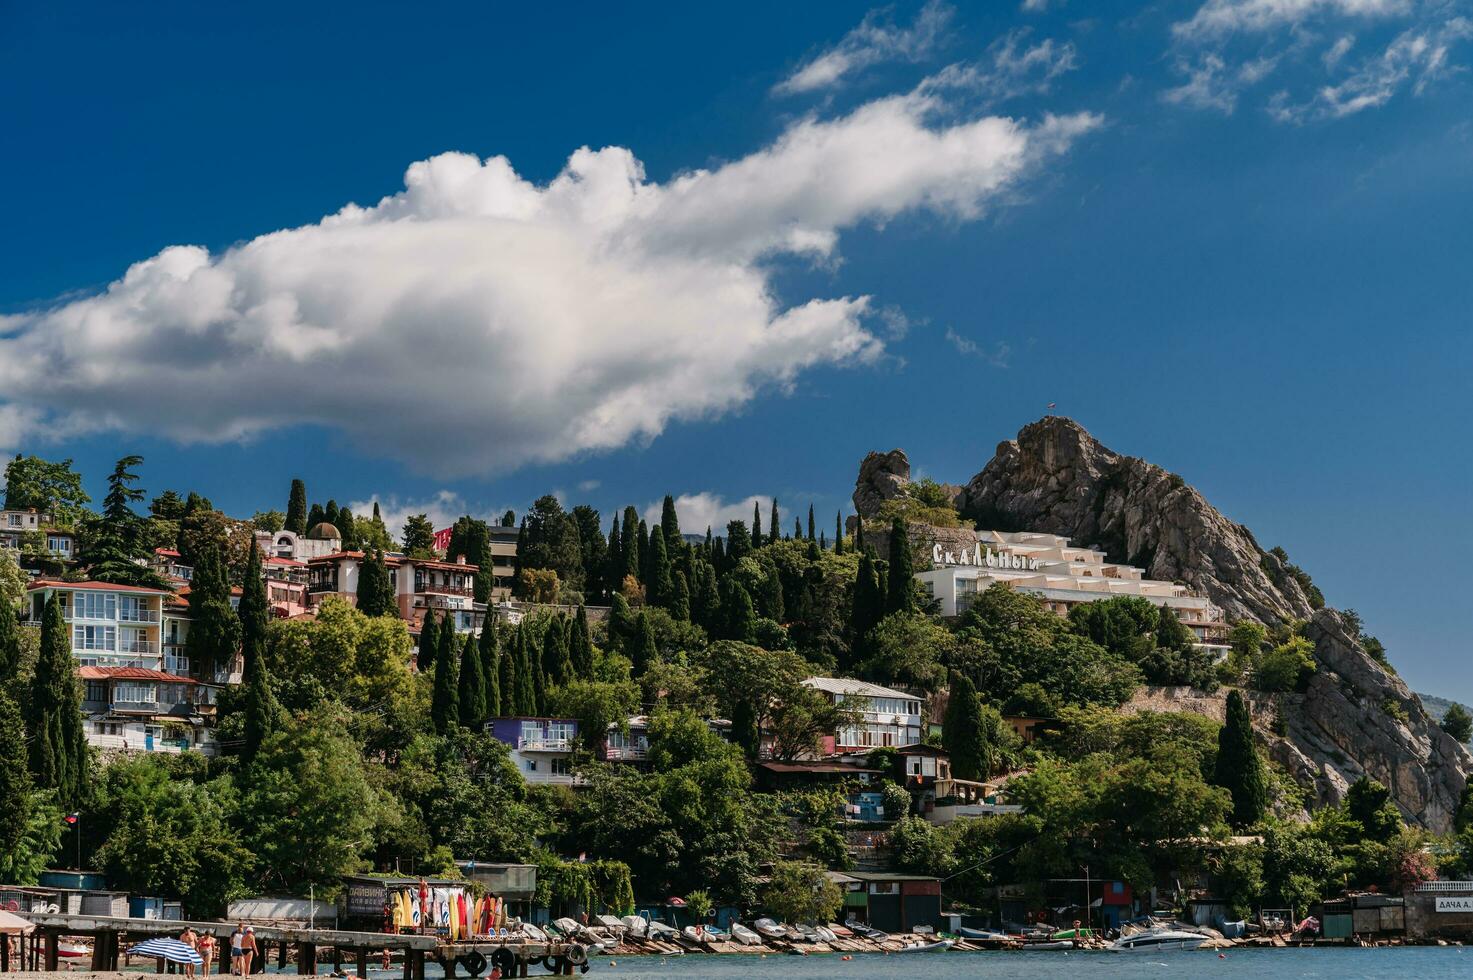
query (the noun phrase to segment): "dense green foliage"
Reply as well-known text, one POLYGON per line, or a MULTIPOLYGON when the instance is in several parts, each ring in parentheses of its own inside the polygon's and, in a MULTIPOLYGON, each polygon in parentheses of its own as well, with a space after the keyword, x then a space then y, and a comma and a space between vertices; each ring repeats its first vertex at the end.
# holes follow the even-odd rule
POLYGON ((1246 828, 1262 819, 1268 805, 1268 790, 1266 769, 1255 744, 1249 713, 1241 694, 1235 690, 1230 692, 1227 699, 1225 723, 1219 734, 1214 782, 1228 790, 1232 800, 1232 822, 1235 827, 1246 828))
POLYGON ((90 767, 89 753, 82 726, 80 687, 75 671, 67 626, 58 597, 53 593, 46 603, 42 622, 40 650, 26 706, 26 729, 30 739, 30 769, 38 787, 53 791, 61 806, 74 806, 82 801, 87 792, 90 767))

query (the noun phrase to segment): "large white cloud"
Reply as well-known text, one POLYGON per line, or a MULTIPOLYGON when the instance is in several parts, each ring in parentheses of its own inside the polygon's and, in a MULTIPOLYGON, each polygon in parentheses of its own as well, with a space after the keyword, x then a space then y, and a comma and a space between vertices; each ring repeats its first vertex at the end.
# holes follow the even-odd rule
POLYGON ((806 117, 791 124, 770 146, 720 166, 653 183, 626 148, 578 149, 553 181, 539 186, 520 177, 506 158, 446 153, 409 166, 403 191, 366 208, 350 205, 316 224, 269 233, 215 255, 198 246, 175 246, 133 266, 99 295, 0 320, 0 434, 23 418, 63 433, 114 428, 160 435, 186 443, 247 438, 301 423, 330 427, 366 449, 445 476, 496 472, 652 439, 671 421, 715 417, 815 366, 864 363, 882 354, 882 341, 865 326, 872 302, 863 295, 780 303, 768 285, 775 257, 830 260, 842 230, 921 209, 956 220, 977 218, 991 201, 1099 121, 1094 115, 1050 116, 1033 125, 998 117, 967 118, 938 94, 919 92, 872 101, 839 118, 806 117))

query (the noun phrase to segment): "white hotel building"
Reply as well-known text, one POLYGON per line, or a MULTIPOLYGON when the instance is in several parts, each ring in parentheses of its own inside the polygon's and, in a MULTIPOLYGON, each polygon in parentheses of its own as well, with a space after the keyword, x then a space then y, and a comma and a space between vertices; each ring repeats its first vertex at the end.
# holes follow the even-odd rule
POLYGON ((1050 609, 1063 617, 1074 605, 1119 595, 1137 595, 1159 606, 1168 606, 1197 637, 1200 645, 1221 656, 1228 652, 1227 625, 1222 610, 1184 585, 1145 578, 1143 569, 1107 561, 1102 550, 1071 545, 1068 537, 1039 532, 977 531, 972 549, 956 552, 935 544, 931 557, 934 568, 916 575, 939 601, 942 616, 953 617, 963 614, 979 594, 998 582, 1041 599, 1050 609))

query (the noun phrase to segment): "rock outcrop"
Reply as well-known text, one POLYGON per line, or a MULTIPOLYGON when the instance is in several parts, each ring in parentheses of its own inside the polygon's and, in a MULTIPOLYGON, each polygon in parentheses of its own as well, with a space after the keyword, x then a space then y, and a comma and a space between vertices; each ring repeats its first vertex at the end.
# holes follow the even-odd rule
POLYGON ((1052 415, 1022 428, 1016 440, 1001 443, 994 458, 966 485, 958 501, 960 509, 982 527, 1003 530, 1035 530, 1070 536, 1075 544, 1102 547, 1112 560, 1142 567, 1153 578, 1184 583, 1206 595, 1233 619, 1247 617, 1266 622, 1311 616, 1310 602, 1297 581, 1287 574, 1270 575, 1264 566, 1280 570, 1279 560, 1262 549, 1247 528, 1227 519, 1181 478, 1146 460, 1119 454, 1102 445, 1072 419, 1052 415))
MULTIPOLYGON (((1473 753, 1441 730, 1404 682, 1367 654, 1346 619, 1333 609, 1314 610, 1303 588, 1274 555, 1264 551, 1247 528, 1226 518, 1181 478, 1143 460, 1114 453, 1069 418, 1047 417, 1023 428, 1016 439, 1001 443, 994 458, 964 488, 956 501, 963 515, 986 529, 1042 531, 1069 536, 1077 545, 1103 547, 1110 559, 1143 567, 1151 578, 1182 582, 1207 596, 1232 619, 1249 618, 1266 623, 1308 619, 1304 633, 1314 644, 1317 669, 1303 694, 1244 693, 1268 754, 1303 786, 1311 787, 1319 804, 1338 803, 1351 783, 1365 774, 1387 785, 1407 818, 1437 832, 1447 831, 1473 764, 1473 753)), ((903 451, 867 456, 855 492, 856 509, 867 517, 886 500, 903 493, 911 470, 903 451)), ((1146 688, 1126 710, 1189 710, 1222 719, 1225 694, 1170 688, 1146 688)), ((933 528, 934 535, 957 533, 933 528)))
POLYGON ((911 467, 906 453, 900 449, 895 449, 887 453, 871 452, 862 460, 852 499, 857 513, 864 518, 875 517, 885 502, 903 496, 910 483, 911 467))

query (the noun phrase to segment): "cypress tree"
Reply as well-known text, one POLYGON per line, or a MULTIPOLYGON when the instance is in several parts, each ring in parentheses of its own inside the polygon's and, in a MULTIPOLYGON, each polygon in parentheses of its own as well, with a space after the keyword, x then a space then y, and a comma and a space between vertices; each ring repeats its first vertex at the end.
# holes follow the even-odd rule
POLYGON ((426 610, 417 647, 416 662, 417 669, 421 672, 428 672, 435 660, 437 655, 439 642, 439 630, 434 614, 434 610, 431 608, 426 610))
POLYGON ((794 528, 792 538, 794 540, 803 540, 803 535, 800 517, 794 516, 794 528))
POLYGON ((705 538, 704 547, 704 555, 708 561, 712 558, 714 551, 713 531, 711 526, 708 525, 705 538))
POLYGON ((1214 783, 1229 790, 1233 800, 1232 825, 1240 829, 1248 827, 1262 820, 1268 804, 1268 784, 1264 764, 1256 749, 1249 712, 1240 693, 1234 689, 1227 697, 1225 722, 1219 733, 1214 783))
POLYGON ((636 621, 636 632, 632 647, 633 676, 637 678, 642 676, 659 661, 659 654, 651 623, 647 614, 641 610, 636 621))
POLYGON ((536 715, 544 715, 546 711, 547 698, 549 682, 546 672, 542 665, 542 652, 538 649, 533 641, 533 637, 529 636, 527 661, 529 665, 530 676, 532 681, 532 701, 534 709, 532 713, 536 715))
POLYGON ((313 503, 310 508, 307 515, 306 522, 307 529, 310 530, 325 521, 325 512, 320 504, 313 503))
POLYGON ((343 550, 357 550, 358 544, 356 529, 356 520, 347 506, 343 506, 338 512, 337 520, 333 522, 340 530, 343 550))
POLYGON ((677 554, 683 543, 676 510, 673 498, 667 494, 663 500, 662 507, 661 528, 664 534, 667 553, 672 556, 677 554))
POLYGON ((721 606, 725 621, 725 638, 746 643, 752 643, 755 613, 750 595, 740 582, 729 576, 723 580, 723 591, 721 606))
POLYGON ((727 568, 735 567, 743 558, 750 554, 752 550, 750 534, 744 522, 738 520, 727 523, 726 550, 727 568))
POLYGON ((248 765, 253 761, 262 744, 282 724, 282 710, 275 696, 265 658, 268 620, 265 584, 258 550, 253 539, 246 566, 243 592, 239 608, 243 673, 246 691, 242 760, 248 765))
POLYGON ((726 563, 724 543, 724 539, 717 538, 711 551, 711 560, 714 566, 718 568, 724 568, 726 563))
POLYGON ((836 531, 834 552, 837 556, 843 554, 843 542, 844 538, 842 516, 842 512, 836 512, 836 521, 835 525, 836 531))
POLYGON ((624 513, 621 534, 620 550, 624 560, 623 568, 619 577, 621 584, 624 577, 631 575, 638 579, 641 567, 641 559, 639 544, 638 526, 640 522, 636 509, 632 506, 626 506, 624 513))
POLYGON ((820 532, 818 544, 820 552, 828 550, 828 544, 825 532, 820 532))
POLYGON ((613 515, 605 562, 604 583, 606 591, 610 597, 619 590, 624 573, 624 556, 622 552, 622 540, 620 518, 617 510, 613 515))
POLYGON ((672 617, 678 621, 684 622, 691 620, 691 597, 686 575, 683 571, 677 571, 674 576, 674 594, 669 605, 669 610, 672 617))
POLYGON ((640 520, 637 525, 636 538, 636 545, 639 558, 638 575, 640 581, 648 586, 651 557, 650 537, 645 520, 640 520))
POLYGON ((854 544, 855 549, 862 552, 864 549, 864 542, 863 531, 864 525, 862 516, 857 516, 855 537, 854 544))
POLYGON ((572 624, 569 640, 569 657, 576 676, 581 679, 591 680, 593 676, 593 646, 585 607, 580 604, 572 624))
POLYGON ((7 600, 0 596, 0 688, 16 677, 19 668, 20 656, 19 631, 14 606, 7 600))
POLYGON ((808 511, 807 534, 807 539, 811 542, 816 541, 816 529, 814 515, 814 509, 811 503, 808 511))
POLYGON ((753 550, 760 548, 765 542, 761 524, 760 501, 754 501, 753 519, 751 532, 753 550))
MULTIPOLYGON (((564 629, 564 617, 556 616, 549 622, 543 639, 542 660, 542 668, 547 688, 559 687, 567 683, 572 677, 572 671, 564 629)), ((662 535, 656 534, 654 539, 662 541, 662 535)))
POLYGON ((393 584, 389 576, 382 549, 360 563, 356 595, 357 607, 364 615, 373 617, 397 613, 397 605, 393 584))
POLYGON ((884 616, 884 599, 872 552, 867 550, 861 554, 852 596, 850 625, 856 651, 861 648, 866 637, 884 616))
POLYGON ((667 607, 673 597, 673 586, 666 547, 663 533, 652 533, 650 537, 649 552, 649 564, 645 581, 647 602, 651 605, 658 607, 667 607))
POLYGON ((489 618, 484 623, 478 641, 479 654, 484 682, 487 718, 499 716, 501 709, 501 659, 497 634, 494 621, 489 618))
POLYGON ((285 530, 291 531, 300 536, 305 534, 307 529, 307 497, 304 482, 300 479, 292 479, 290 487, 289 500, 284 525, 285 530))
POLYGON ((733 708, 731 722, 731 733, 734 742, 741 747, 745 756, 749 759, 756 759, 760 749, 760 734, 755 711, 750 698, 738 698, 733 708))
POLYGON ((518 699, 519 690, 516 659, 517 637, 514 632, 507 646, 500 651, 499 659, 500 717, 516 716, 519 712, 518 699))
POLYGON ((692 620, 713 636, 719 632, 721 616, 718 583, 713 565, 707 561, 700 564, 695 581, 691 606, 692 620))
POLYGON ((771 502, 771 507, 769 521, 769 543, 776 543, 781 536, 780 516, 777 499, 774 495, 771 502))
POLYGON ((903 520, 897 517, 892 522, 889 546, 888 592, 887 613, 903 612, 908 613, 914 611, 913 559, 906 526, 903 520))
POLYGON ((530 643, 525 623, 518 626, 516 645, 516 657, 517 707, 516 714, 526 716, 534 716, 538 714, 537 696, 537 682, 534 676, 534 668, 529 651, 530 643))
POLYGON ((1156 644, 1157 648, 1179 651, 1187 651, 1192 649, 1196 638, 1192 632, 1181 622, 1170 607, 1164 605, 1159 608, 1156 635, 1156 644))
POLYGON ((54 591, 46 603, 41 628, 40 651, 30 691, 27 725, 31 738, 30 769, 39 788, 56 790, 58 802, 67 809, 80 804, 85 788, 87 760, 79 691, 69 639, 69 629, 65 621, 58 595, 54 591))
POLYGON ((341 530, 340 522, 341 518, 339 508, 334 498, 329 500, 323 512, 323 522, 341 530))
POLYGON ((969 780, 985 780, 991 768, 991 747, 987 744, 982 715, 982 703, 971 680, 964 675, 953 675, 945 714, 943 718, 942 743, 951 758, 952 771, 957 778, 969 780))
POLYGON ((766 576, 762 584, 762 615, 780 623, 784 620, 784 600, 781 579, 777 568, 774 564, 768 568, 766 576))
POLYGON ((431 706, 431 720, 437 734, 443 736, 451 733, 460 721, 456 667, 455 635, 452 629, 441 630, 435 666, 431 706))
MULTIPOLYGON (((188 598, 190 626, 186 639, 186 650, 190 660, 207 677, 213 677, 217 669, 233 660, 241 639, 241 624, 236 611, 231 606, 231 588, 226 569, 217 545, 212 544, 202 549, 196 561, 188 598)), ((257 554, 256 573, 260 573, 259 558, 257 554)), ((252 538, 252 552, 256 552, 256 542, 252 538)))
POLYGON ((478 729, 489 716, 487 700, 486 679, 483 671, 481 655, 474 634, 467 633, 461 655, 458 677, 457 704, 460 726, 473 730, 478 729))
MULTIPOLYGON (((19 709, 5 685, 0 684, 0 854, 12 853, 23 837, 29 820, 33 785, 27 759, 26 736, 19 709)), ((0 942, 7 942, 9 937, 0 937, 0 942)))

